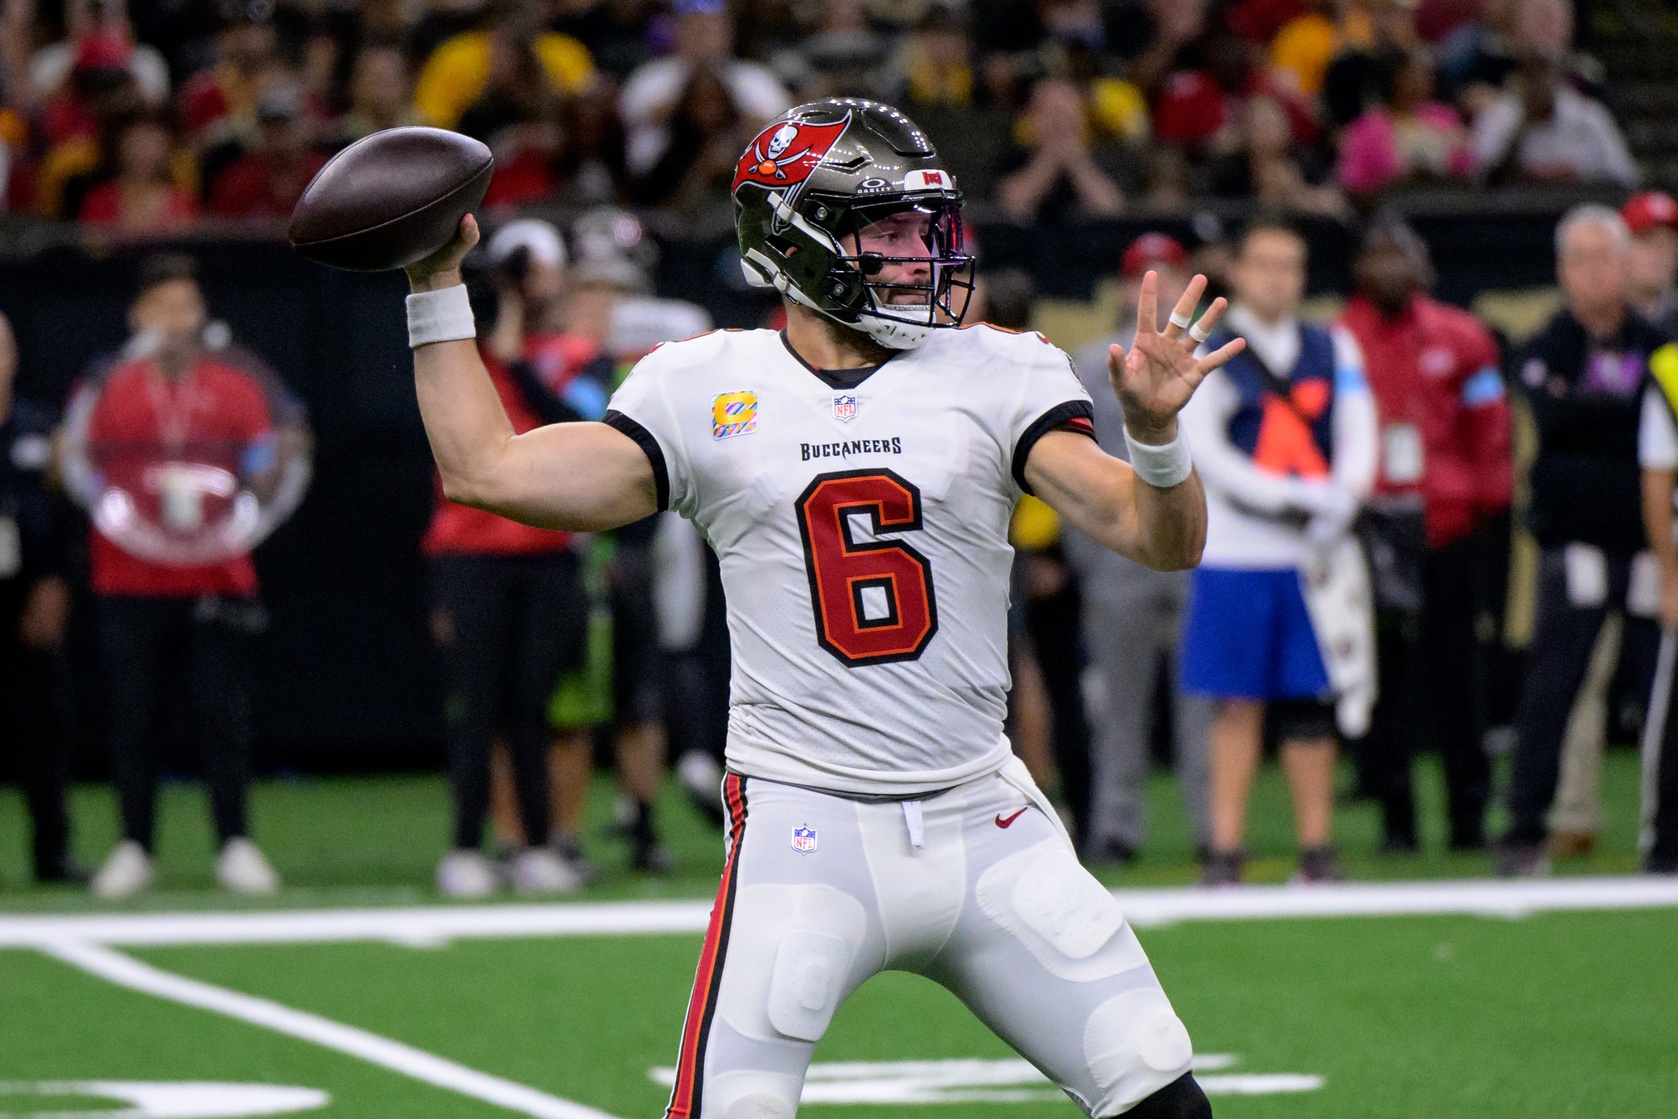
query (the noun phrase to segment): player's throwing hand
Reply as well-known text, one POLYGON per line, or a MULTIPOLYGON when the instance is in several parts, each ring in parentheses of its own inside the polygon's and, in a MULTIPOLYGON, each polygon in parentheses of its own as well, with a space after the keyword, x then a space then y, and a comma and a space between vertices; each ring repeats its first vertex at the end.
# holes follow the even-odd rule
POLYGON ((1206 375, 1243 350, 1246 341, 1238 337, 1205 357, 1197 358, 1194 351, 1212 333, 1227 308, 1227 301, 1219 296, 1196 322, 1194 315, 1208 280, 1201 273, 1193 277, 1161 331, 1157 325, 1157 274, 1150 270, 1143 278, 1138 305, 1137 330, 1129 353, 1117 343, 1110 348, 1108 363, 1110 381, 1123 407, 1126 426, 1134 438, 1143 443, 1169 443, 1175 434, 1175 417, 1206 375))
POLYGON ((461 283, 460 266, 465 256, 479 241, 479 230, 474 216, 468 213, 462 219, 455 236, 433 254, 405 268, 413 292, 435 290, 461 283))

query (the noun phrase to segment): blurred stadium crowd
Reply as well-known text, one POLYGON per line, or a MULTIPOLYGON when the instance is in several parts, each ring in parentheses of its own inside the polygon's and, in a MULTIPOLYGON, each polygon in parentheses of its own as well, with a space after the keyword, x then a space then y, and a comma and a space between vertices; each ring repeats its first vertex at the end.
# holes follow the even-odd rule
POLYGON ((1116 213, 1132 201, 1166 205, 1201 196, 1256 198, 1271 206, 1341 216, 1393 186, 1434 183, 1481 187, 1524 182, 1635 182, 1639 172, 1604 97, 1602 66, 1575 50, 1572 0, 785 0, 680 0, 669 7, 651 0, 165 0, 128 8, 123 0, 11 1, 0 19, 5 209, 132 232, 159 232, 203 220, 282 219, 330 152, 377 129, 415 122, 461 130, 490 144, 499 162, 487 205, 617 203, 665 210, 689 225, 730 226, 729 184, 735 157, 762 123, 795 102, 828 95, 866 95, 901 106, 930 133, 972 200, 991 201, 1015 218, 1055 221, 1116 213))
MULTIPOLYGON (((1304 326, 1308 243, 1280 219, 1185 239, 1145 232, 1108 266, 1125 313, 1149 268, 1172 299, 1198 268, 1246 314, 1232 316, 1260 354, 1251 401, 1280 443, 1243 447, 1230 418, 1185 427, 1220 518, 1266 500, 1218 465, 1220 439, 1272 469, 1320 481, 1295 530, 1355 528, 1371 573, 1361 668, 1335 686, 1364 696, 1363 717, 1289 704, 1322 688, 1230 683, 1231 650, 1207 646, 1213 631, 1286 627, 1207 575, 1241 565, 1237 547, 1194 576, 1145 571, 1061 532, 1045 506, 1026 501, 1017 515, 1011 735, 1041 784, 1056 789, 1088 862, 1128 863, 1147 842, 1141 787, 1152 760, 1175 764, 1209 883, 1239 881, 1246 792, 1263 743, 1278 743, 1295 799, 1303 878, 1339 877, 1332 836, 1334 742, 1350 744, 1358 795, 1381 804, 1387 852, 1417 849, 1411 756, 1435 750, 1445 763, 1450 844, 1515 875, 1591 845, 1602 824, 1592 775, 1605 738, 1636 734, 1653 697, 1662 731, 1673 663, 1659 635, 1678 622, 1678 551, 1648 546, 1678 455, 1659 390, 1678 392, 1678 204, 1656 190, 1626 196, 1663 157, 1655 130, 1641 170, 1611 112, 1616 93, 1596 59, 1576 49, 1570 0, 741 0, 432 0, 7 3, 0 10, 5 209, 124 240, 272 236, 331 152, 378 129, 417 122, 484 139, 498 160, 472 289, 486 361, 516 427, 601 417, 611 390, 649 347, 712 327, 715 315, 656 289, 655 234, 731 240, 734 165, 756 130, 795 101, 860 94, 897 104, 930 133, 977 213, 1030 231, 1227 200, 1344 227, 1358 246, 1332 329, 1304 326), (1434 298, 1428 247, 1382 203, 1418 185, 1482 193, 1526 184, 1598 185, 1617 205, 1571 209, 1555 240, 1562 308, 1521 342, 1434 298), (1357 356, 1375 411, 1361 435, 1296 392, 1316 344, 1357 356), (1536 585, 1536 623, 1525 651, 1505 641, 1511 579, 1536 585), (1489 849, 1492 757, 1513 750, 1508 833, 1489 849), (1536 568, 1512 573, 1513 503, 1538 546, 1536 568)), ((10 766, 27 791, 39 879, 88 878, 67 853, 64 639, 75 603, 92 612, 102 686, 74 688, 75 703, 96 705, 126 837, 91 882, 107 898, 146 889, 162 728, 185 726, 201 749, 228 890, 271 893, 280 879, 247 834, 257 646, 269 621, 248 548, 189 565, 139 553, 92 499, 73 509, 75 446, 96 460, 101 430, 157 446, 211 442, 266 503, 278 484, 259 480, 308 451, 296 404, 253 354, 233 349, 190 257, 154 253, 141 262, 128 307, 129 342, 94 363, 83 383, 152 385, 104 393, 107 414, 65 418, 65 399, 13 399, 17 347, 7 335, 0 365, 0 692, 10 766)), ((688 525, 668 514, 599 539, 529 529, 438 500, 423 540, 457 827, 439 842, 438 887, 449 896, 574 892, 592 875, 578 842, 593 761, 614 760, 636 869, 669 870, 651 812, 665 769, 718 821, 729 647, 714 557, 688 525)), ((1677 791, 1678 747, 1646 774, 1650 870, 1678 870, 1677 791)), ((969 316, 1019 330, 1042 324, 1030 273, 989 269, 969 316)), ((1124 313, 1078 354, 1104 446, 1124 448, 1104 355, 1135 328, 1124 313)), ((208 507, 164 482, 150 515, 194 528, 208 507)))

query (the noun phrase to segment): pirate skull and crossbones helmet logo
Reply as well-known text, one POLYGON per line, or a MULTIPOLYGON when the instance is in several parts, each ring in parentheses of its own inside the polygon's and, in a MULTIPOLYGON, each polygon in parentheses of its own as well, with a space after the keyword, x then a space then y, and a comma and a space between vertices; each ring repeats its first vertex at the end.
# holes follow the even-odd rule
POLYGON ((770 136, 767 146, 759 152, 758 145, 754 145, 754 153, 758 156, 756 168, 760 174, 781 179, 786 179, 785 165, 797 161, 807 152, 807 147, 791 154, 788 150, 798 138, 800 129, 794 124, 788 123, 779 128, 770 136))

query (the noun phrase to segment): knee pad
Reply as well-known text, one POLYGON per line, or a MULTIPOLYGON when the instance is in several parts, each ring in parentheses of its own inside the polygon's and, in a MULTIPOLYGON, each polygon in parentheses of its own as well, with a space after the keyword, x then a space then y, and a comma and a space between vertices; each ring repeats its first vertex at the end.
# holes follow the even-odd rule
MULTIPOLYGON (((1099 1115, 1117 1114, 1128 1102, 1146 1098, 1164 1076, 1177 1077, 1189 1071, 1193 1053, 1189 1035, 1157 983, 1123 992, 1098 1006, 1084 1025, 1084 1054, 1105 1106, 1096 1110, 1099 1115)), ((1171 1113, 1160 1112, 1159 1119, 1171 1113)))
POLYGON ((1146 1097, 1125 1113, 1126 1119, 1212 1119, 1212 1109, 1207 1097, 1190 1072, 1146 1097))
POLYGON ((741 888, 736 897, 723 984, 718 996, 717 1013, 739 1034, 758 1041, 792 1040, 811 1043, 821 1038, 842 998, 865 934, 866 916, 862 904, 850 895, 827 885, 754 885, 741 888))
POLYGON ((1114 897, 1084 869, 1064 843, 1056 839, 1039 843, 992 866, 981 875, 975 892, 980 908, 991 920, 1014 935, 1052 975, 1075 983, 1103 979, 1146 964, 1146 958, 1114 897))
POLYGON ((1334 738, 1337 729, 1333 704, 1323 700, 1293 698, 1273 701, 1269 707, 1269 715, 1275 733, 1279 740, 1325 738, 1334 738))
POLYGON ((703 1101, 704 1119, 794 1119, 802 1085, 797 1076, 742 1070, 724 1073, 707 1079, 703 1101))

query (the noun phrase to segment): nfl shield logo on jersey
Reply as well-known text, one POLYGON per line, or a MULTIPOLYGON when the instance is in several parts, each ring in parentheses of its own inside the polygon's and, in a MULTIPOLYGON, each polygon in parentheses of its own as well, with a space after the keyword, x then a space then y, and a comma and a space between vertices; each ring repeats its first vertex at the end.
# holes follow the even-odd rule
POLYGON ((817 847, 817 836, 815 830, 806 826, 794 828, 792 832, 792 845, 793 849, 802 853, 810 853, 815 851, 817 847))
POLYGON ((836 395, 833 399, 833 414, 835 419, 843 422, 847 422, 853 419, 857 412, 857 397, 853 395, 836 395))

